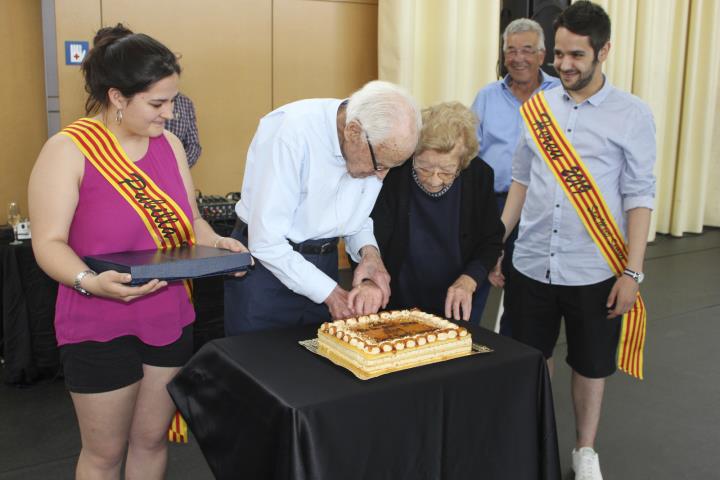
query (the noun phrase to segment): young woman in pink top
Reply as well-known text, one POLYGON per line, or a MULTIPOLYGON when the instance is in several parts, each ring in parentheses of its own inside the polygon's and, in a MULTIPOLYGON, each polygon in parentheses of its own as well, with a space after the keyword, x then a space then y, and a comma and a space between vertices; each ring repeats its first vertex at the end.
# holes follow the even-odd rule
POLYGON ((29 183, 30 214, 33 222, 33 248, 40 267, 61 284, 57 300, 55 326, 65 377, 79 421, 82 445, 76 472, 77 478, 119 478, 121 465, 127 454, 126 478, 163 478, 166 464, 166 436, 174 406, 166 390, 167 384, 192 353, 192 323, 195 315, 185 286, 181 282, 171 283, 155 280, 141 286, 127 286, 131 276, 112 271, 96 274, 81 260, 84 256, 101 253, 174 247, 187 242, 239 251, 248 251, 239 241, 217 235, 199 215, 194 196, 194 189, 183 148, 178 138, 164 129, 165 122, 171 118, 181 70, 173 53, 158 41, 120 26, 100 29, 82 65, 89 97, 85 109, 95 117, 79 120, 48 140, 38 158, 29 183))

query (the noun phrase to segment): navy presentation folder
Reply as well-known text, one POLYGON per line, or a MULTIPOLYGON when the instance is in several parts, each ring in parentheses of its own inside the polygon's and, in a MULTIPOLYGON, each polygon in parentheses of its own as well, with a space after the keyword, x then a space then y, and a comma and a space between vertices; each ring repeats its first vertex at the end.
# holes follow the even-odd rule
POLYGON ((87 256, 83 259, 90 268, 99 273, 109 270, 113 270, 123 273, 130 273, 132 277, 131 285, 140 285, 148 282, 153 279, 172 281, 222 275, 245 270, 251 266, 251 255, 245 252, 240 253, 218 248, 196 245, 166 250, 149 250, 102 254, 87 256))

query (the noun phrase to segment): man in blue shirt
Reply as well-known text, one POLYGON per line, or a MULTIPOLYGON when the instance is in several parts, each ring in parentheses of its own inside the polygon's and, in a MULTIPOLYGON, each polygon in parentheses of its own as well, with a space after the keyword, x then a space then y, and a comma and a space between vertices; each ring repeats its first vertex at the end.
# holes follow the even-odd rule
POLYGON ((259 263, 241 282, 233 278, 225 280, 225 331, 230 336, 246 331, 313 323, 375 312, 390 299, 389 277, 379 253, 369 216, 388 170, 402 164, 415 150, 421 125, 419 110, 411 96, 401 88, 387 82, 375 81, 367 84, 348 99, 313 99, 297 101, 279 108, 262 118, 248 151, 241 198, 235 208, 240 222, 232 236, 247 239, 248 248, 259 263), (353 277, 353 290, 349 292, 338 285, 337 240, 344 237, 347 253, 358 264, 353 277))
POLYGON ((520 223, 513 259, 514 268, 507 279, 506 304, 513 337, 543 351, 552 374, 553 351, 563 318, 567 340, 567 362, 572 368, 571 386, 577 434, 572 460, 576 480, 602 480, 599 460, 594 448, 606 378, 616 370, 616 358, 622 317, 635 303, 639 289, 655 191, 654 167, 656 146, 653 117, 649 107, 637 97, 614 88, 601 72, 610 48, 610 19, 601 7, 586 1, 577 1, 567 8, 555 22, 555 66, 563 85, 546 91, 545 98, 559 130, 563 132, 595 184, 606 205, 607 214, 613 217, 627 246, 625 272, 616 277, 600 249, 589 233, 573 203, 549 167, 530 132, 524 128, 513 160, 512 181, 502 219, 508 232, 520 223))
MULTIPOLYGON (((479 91, 470 109, 479 117, 477 133, 480 145, 479 156, 493 168, 495 176, 494 185, 498 207, 498 211, 502 211, 511 182, 511 171, 512 157, 524 126, 519 111, 521 105, 537 91, 551 88, 559 84, 559 80, 544 73, 541 68, 546 55, 543 28, 536 22, 526 18, 512 20, 503 33, 504 64, 509 72, 503 79, 489 84, 479 91)), ((480 285, 476 293, 475 305, 479 308, 479 319, 488 296, 491 283, 500 287, 495 275, 491 274, 489 278, 480 285)), ((505 255, 503 263, 503 270, 506 274, 511 265, 512 252, 517 232, 515 229, 505 242, 505 255)), ((509 324, 503 319, 500 332, 509 336, 509 324)))

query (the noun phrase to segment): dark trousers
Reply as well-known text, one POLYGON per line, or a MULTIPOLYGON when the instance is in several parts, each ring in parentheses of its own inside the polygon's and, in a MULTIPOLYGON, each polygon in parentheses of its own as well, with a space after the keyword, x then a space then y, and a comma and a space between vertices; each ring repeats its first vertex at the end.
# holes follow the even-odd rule
MULTIPOLYGON (((224 315, 226 335, 231 336, 245 332, 308 324, 317 324, 330 319, 328 307, 323 303, 317 304, 306 297, 293 292, 283 284, 260 262, 256 260, 255 267, 242 278, 231 277, 225 280, 224 291, 224 315)), ((337 281, 338 277, 338 259, 337 250, 331 253, 317 254, 302 254, 305 259, 313 264, 330 277, 337 281)), ((232 236, 247 244, 246 232, 237 227, 232 236)))
MULTIPOLYGON (((477 288, 473 305, 473 314, 471 321, 477 319, 476 325, 479 324, 492 286, 486 278, 477 288), (475 315, 476 309, 479 314, 475 315)), ((514 267, 512 264, 512 257, 514 250, 514 245, 518 235, 518 228, 516 227, 507 239, 504 246, 504 257, 501 266, 502 271, 507 280, 514 267)), ((500 329, 500 334, 507 336, 511 335, 510 323, 506 318, 506 307, 501 318, 500 329)), ((504 208, 506 195, 496 195, 498 211, 501 214, 504 208)))

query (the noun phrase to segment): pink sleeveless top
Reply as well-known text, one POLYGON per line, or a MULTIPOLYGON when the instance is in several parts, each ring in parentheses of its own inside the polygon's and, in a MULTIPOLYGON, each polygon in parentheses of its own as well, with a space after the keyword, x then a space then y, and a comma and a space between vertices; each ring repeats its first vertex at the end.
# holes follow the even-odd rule
MULTIPOLYGON (((193 322, 195 313, 182 282, 173 282, 163 289, 128 302, 96 297, 86 297, 66 286, 60 284, 56 305, 55 326, 58 345, 88 341, 107 341, 120 336, 134 335, 148 345, 161 346, 172 343, 180 337, 182 328, 193 322)), ((86 158, 83 177, 79 190, 79 200, 69 231, 68 243, 78 256, 125 251, 156 249, 155 244, 140 217, 86 158)), ((163 190, 176 201, 190 219, 193 217, 174 153, 165 136, 150 138, 148 150, 143 158, 135 163, 163 190)))

